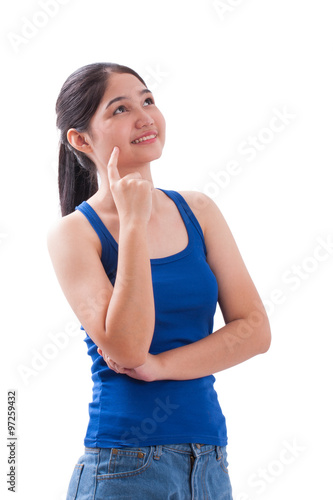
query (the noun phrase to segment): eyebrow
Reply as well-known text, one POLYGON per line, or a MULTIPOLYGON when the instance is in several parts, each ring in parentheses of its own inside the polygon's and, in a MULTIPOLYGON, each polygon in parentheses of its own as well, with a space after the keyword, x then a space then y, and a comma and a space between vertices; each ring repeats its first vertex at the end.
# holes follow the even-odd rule
MULTIPOLYGON (((106 105, 105 110, 109 108, 108 107, 114 103, 125 99, 129 99, 129 97, 124 96, 120 96, 108 101, 110 102, 106 105)), ((143 95, 147 93, 152 93, 149 89, 145 88, 139 92, 139 95, 143 95)))

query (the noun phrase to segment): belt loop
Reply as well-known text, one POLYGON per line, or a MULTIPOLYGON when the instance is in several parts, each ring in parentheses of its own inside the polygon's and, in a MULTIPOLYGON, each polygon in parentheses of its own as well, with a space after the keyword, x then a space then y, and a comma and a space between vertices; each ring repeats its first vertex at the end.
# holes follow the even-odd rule
POLYGON ((154 460, 159 460, 162 454, 162 445, 157 445, 156 447, 155 445, 155 450, 153 456, 154 460))
POLYGON ((217 460, 220 460, 222 456, 222 451, 221 446, 217 446, 215 447, 216 449, 216 456, 217 460))
POLYGON ((199 449, 196 443, 190 443, 191 448, 192 450, 192 454, 195 458, 199 456, 200 452, 199 454, 198 449, 200 450, 200 446, 199 449))

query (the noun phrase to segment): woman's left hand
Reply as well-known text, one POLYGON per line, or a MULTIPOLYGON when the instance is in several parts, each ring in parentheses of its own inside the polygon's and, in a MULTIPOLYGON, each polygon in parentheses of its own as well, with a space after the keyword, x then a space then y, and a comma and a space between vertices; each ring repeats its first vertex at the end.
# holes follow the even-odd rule
POLYGON ((148 353, 147 359, 145 363, 138 367, 130 369, 117 365, 114 361, 99 348, 98 347, 97 351, 103 358, 105 362, 109 368, 117 373, 127 375, 138 380, 142 380, 148 382, 159 380, 161 380, 161 369, 162 367, 158 355, 153 355, 148 353))

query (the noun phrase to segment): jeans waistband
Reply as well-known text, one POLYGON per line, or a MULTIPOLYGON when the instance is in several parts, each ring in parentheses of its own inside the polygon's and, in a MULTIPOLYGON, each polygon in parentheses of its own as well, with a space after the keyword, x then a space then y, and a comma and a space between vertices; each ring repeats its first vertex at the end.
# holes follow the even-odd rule
POLYGON ((181 443, 179 444, 170 444, 162 445, 162 448, 172 450, 176 452, 189 454, 197 456, 198 455, 204 454, 209 452, 215 450, 216 446, 208 444, 194 443, 181 443))
MULTIPOLYGON (((125 447, 120 449, 127 450, 133 450, 141 451, 153 449, 154 451, 154 458, 158 459, 162 454, 164 450, 169 450, 178 453, 188 454, 193 455, 196 457, 203 455, 212 451, 216 451, 217 458, 220 459, 222 451, 222 446, 200 443, 177 443, 175 444, 155 445, 151 446, 131 447, 125 447)), ((116 445, 115 447, 111 448, 93 448, 85 447, 85 453, 95 453, 97 454, 101 452, 103 456, 107 455, 111 455, 113 449, 117 449, 116 445)))

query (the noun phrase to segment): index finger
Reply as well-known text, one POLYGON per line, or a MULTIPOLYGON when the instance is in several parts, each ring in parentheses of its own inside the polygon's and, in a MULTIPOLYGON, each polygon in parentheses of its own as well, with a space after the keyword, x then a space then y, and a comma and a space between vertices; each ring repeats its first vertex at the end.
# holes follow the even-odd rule
POLYGON ((120 178, 119 172, 117 167, 119 154, 119 148, 115 146, 111 154, 107 167, 109 179, 111 181, 119 180, 120 178))

